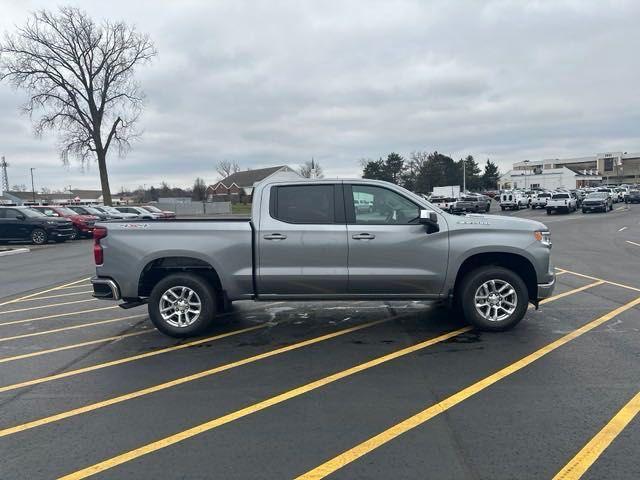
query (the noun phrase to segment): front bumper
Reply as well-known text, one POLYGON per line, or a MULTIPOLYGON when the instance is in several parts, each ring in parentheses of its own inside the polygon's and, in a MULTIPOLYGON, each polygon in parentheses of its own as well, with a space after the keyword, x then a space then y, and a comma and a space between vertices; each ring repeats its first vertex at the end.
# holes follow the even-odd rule
POLYGON ((92 277, 91 282, 93 286, 93 294, 92 296, 98 299, 108 300, 112 300, 116 301, 121 299, 120 290, 116 282, 110 278, 100 277, 92 277))
POLYGON ((551 281, 547 283, 538 284, 537 289, 538 295, 537 293, 538 300, 544 299, 550 297, 553 292, 555 287, 556 279, 555 273, 554 272, 551 281))

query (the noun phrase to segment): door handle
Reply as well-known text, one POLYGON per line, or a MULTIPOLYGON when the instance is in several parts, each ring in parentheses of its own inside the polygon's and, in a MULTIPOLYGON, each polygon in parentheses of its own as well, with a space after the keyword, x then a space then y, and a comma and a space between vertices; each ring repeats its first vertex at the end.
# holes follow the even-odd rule
POLYGON ((355 240, 370 240, 375 239, 375 235, 367 233, 359 233, 361 234, 356 234, 351 237, 355 240))
POLYGON ((279 233, 274 233, 272 234, 268 234, 263 236, 264 239, 269 240, 283 240, 287 238, 287 236, 279 233))

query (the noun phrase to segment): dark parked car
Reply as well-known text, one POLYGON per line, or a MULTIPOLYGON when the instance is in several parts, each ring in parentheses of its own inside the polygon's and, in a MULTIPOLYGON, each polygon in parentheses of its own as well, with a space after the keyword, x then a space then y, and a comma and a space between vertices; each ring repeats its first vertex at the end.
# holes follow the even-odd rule
POLYGON ((468 195, 466 196, 462 196, 455 204, 452 208, 452 213, 468 212, 470 213, 487 212, 490 210, 490 198, 483 196, 468 195))
POLYGON ((46 244, 50 239, 60 243, 72 238, 73 231, 71 221, 63 218, 50 218, 38 212, 26 207, 0 207, 0 240, 5 241, 29 241, 34 244, 39 245, 46 244))
POLYGON ((592 192, 587 195, 584 199, 582 203, 582 213, 585 213, 595 211, 607 212, 613 209, 613 201, 610 195, 606 192, 592 192))
POLYGON ((72 239, 76 239, 81 236, 92 237, 94 226, 99 217, 91 215, 82 215, 66 207, 58 206, 33 206, 31 208, 40 212, 49 217, 61 217, 68 218, 73 223, 73 234, 72 239))
POLYGON ((628 196, 625 199, 626 203, 640 203, 640 190, 636 189, 631 189, 633 190, 629 190, 628 196))

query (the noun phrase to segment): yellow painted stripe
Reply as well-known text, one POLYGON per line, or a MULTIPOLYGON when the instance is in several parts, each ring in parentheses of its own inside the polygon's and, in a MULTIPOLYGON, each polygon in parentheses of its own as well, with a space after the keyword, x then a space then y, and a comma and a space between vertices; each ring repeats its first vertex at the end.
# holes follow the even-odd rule
POLYGON ((89 287, 93 285, 90 283, 86 283, 88 284, 82 284, 72 285, 61 287, 60 286, 59 290, 70 289, 85 287, 89 287))
POLYGON ((336 373, 280 394, 231 413, 162 439, 122 454, 68 475, 60 478, 67 480, 74 479, 82 479, 174 444, 278 404, 358 373, 398 358, 407 355, 436 344, 471 330, 471 327, 464 327, 383 356, 336 373))
MULTIPOLYGON (((83 291, 66 293, 46 296, 39 296, 27 299, 22 300, 18 300, 16 303, 26 302, 57 298, 72 296, 76 295, 93 293, 93 290, 85 290, 83 291)), ((84 287, 84 285, 79 285, 79 287, 84 287)))
POLYGON ((635 242, 627 240, 626 239, 626 243, 627 243, 640 247, 640 243, 635 242))
POLYGON ((634 418, 640 411, 640 391, 576 454, 571 461, 554 476, 552 480, 579 480, 584 474, 634 418))
POLYGON ((64 302, 38 306, 28 307, 0 312, 0 315, 35 310, 37 309, 50 308, 61 306, 69 305, 88 302, 93 301, 98 301, 94 298, 88 298, 90 299, 85 299, 73 301, 64 302))
MULTIPOLYGON (((383 363, 382 359, 387 358, 386 362, 403 354, 408 354, 430 345, 440 342, 471 330, 471 327, 466 327, 441 336, 391 354, 396 356, 391 358, 387 355, 325 378, 263 401, 241 410, 163 439, 104 461, 97 464, 64 477, 69 479, 84 478, 160 449, 217 427, 224 424, 297 396, 363 370, 383 363)), ((561 297, 555 296, 545 300, 552 301, 561 297)), ((387 320, 399 317, 392 317, 387 320)))
POLYGON ((591 288, 597 286, 604 284, 606 282, 600 280, 593 283, 580 287, 558 294, 552 297, 547 298, 540 301, 540 306, 550 302, 551 301, 571 295, 591 288))
POLYGON ((634 291, 640 292, 640 288, 619 283, 600 278, 580 273, 564 269, 561 270, 572 275, 578 276, 584 278, 595 280, 603 281, 610 285, 616 286, 634 291))
POLYGON ((107 324, 130 319, 146 317, 146 314, 136 315, 98 321, 65 327, 43 331, 0 338, 0 342, 4 342, 14 340, 27 338, 62 332, 65 331, 78 329, 101 325, 107 324))
POLYGON ((119 335, 93 340, 75 344, 39 351, 18 355, 10 357, 0 358, 0 364, 21 360, 34 357, 58 352, 92 345, 109 342, 140 335, 152 333, 156 331, 154 328, 141 331, 119 335))
POLYGON ((508 376, 522 369, 562 346, 608 321, 620 314, 640 304, 640 297, 598 318, 502 369, 435 404, 361 443, 302 475, 296 478, 299 480, 322 479, 374 450, 446 411, 508 376))
POLYGON ((297 343, 233 362, 187 376, 115 397, 54 415, 0 430, 0 437, 2 437, 41 426, 123 402, 171 388, 180 385, 207 377, 245 365, 321 342, 383 323, 398 317, 387 318, 352 327, 297 343))
POLYGON ((0 322, 0 326, 6 326, 11 325, 31 322, 62 317, 78 315, 99 311, 101 311, 118 308, 115 304, 114 306, 104 307, 74 312, 56 314, 38 317, 26 319, 12 321, 1 323, 0 322))
POLYGON ((1 303, 0 302, 0 307, 6 305, 14 303, 46 293, 54 291, 61 289, 68 288, 84 281, 89 280, 89 277, 72 282, 68 283, 38 292, 23 296, 1 303))
POLYGON ((0 387, 0 393, 2 393, 20 388, 44 383, 85 373, 131 362, 183 349, 217 340, 264 328, 268 325, 261 324, 193 341, 136 355, 89 366, 52 375, 5 386, 0 387))

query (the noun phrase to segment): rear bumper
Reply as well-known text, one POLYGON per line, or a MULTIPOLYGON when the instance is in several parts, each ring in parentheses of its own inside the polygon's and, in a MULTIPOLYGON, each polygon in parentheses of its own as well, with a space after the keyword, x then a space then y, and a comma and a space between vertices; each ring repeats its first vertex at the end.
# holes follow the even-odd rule
POLYGON ((93 286, 93 297, 99 299, 116 301, 121 299, 120 290, 116 282, 110 278, 98 277, 92 277, 91 282, 93 286))

